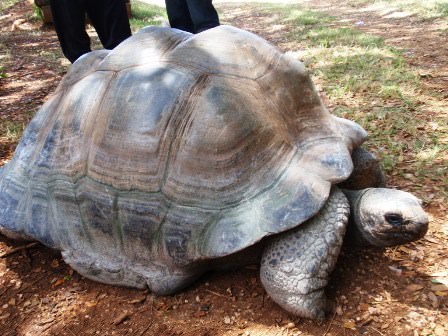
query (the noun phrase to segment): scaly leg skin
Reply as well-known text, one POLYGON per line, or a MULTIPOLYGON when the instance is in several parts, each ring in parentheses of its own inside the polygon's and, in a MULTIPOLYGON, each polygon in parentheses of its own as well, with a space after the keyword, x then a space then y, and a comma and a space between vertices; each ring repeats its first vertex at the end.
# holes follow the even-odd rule
POLYGON ((265 289, 271 298, 284 309, 295 315, 308 318, 323 318, 327 310, 327 302, 324 290, 328 282, 329 276, 335 266, 343 241, 349 214, 349 204, 343 193, 334 187, 323 209, 315 216, 295 229, 284 233, 274 239, 265 248, 261 262, 260 277, 265 289))

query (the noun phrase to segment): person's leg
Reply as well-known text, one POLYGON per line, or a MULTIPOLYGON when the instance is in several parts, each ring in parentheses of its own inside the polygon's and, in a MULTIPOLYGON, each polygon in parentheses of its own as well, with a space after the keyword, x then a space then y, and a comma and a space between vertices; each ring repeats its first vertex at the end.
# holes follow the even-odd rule
POLYGON ((54 26, 63 52, 69 61, 73 63, 77 58, 86 53, 91 51, 90 46, 90 40, 88 35, 85 30, 85 12, 84 1, 74 0, 50 0, 54 26))
POLYGON ((131 35, 131 31, 125 3, 125 0, 96 0, 94 1, 87 1, 86 6, 87 13, 98 35, 101 42, 105 49, 113 49, 120 43, 131 35))
POLYGON ((192 33, 194 32, 194 28, 187 5, 186 0, 165 0, 166 8, 169 21, 171 27, 192 33))
POLYGON ((194 26, 194 33, 198 33, 211 28, 218 26, 220 24, 218 15, 212 3, 212 0, 187 0, 188 9, 194 26))

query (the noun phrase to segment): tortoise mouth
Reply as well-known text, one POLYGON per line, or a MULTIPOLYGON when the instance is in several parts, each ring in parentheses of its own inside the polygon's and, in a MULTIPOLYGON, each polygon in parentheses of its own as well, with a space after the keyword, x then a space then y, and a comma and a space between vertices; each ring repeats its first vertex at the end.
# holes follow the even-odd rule
POLYGON ((377 231, 372 231, 371 234, 375 241, 382 241, 381 246, 392 246, 404 244, 417 240, 423 237, 426 233, 428 229, 428 220, 423 220, 418 222, 407 223, 398 227, 392 227, 384 228, 384 227, 377 231))

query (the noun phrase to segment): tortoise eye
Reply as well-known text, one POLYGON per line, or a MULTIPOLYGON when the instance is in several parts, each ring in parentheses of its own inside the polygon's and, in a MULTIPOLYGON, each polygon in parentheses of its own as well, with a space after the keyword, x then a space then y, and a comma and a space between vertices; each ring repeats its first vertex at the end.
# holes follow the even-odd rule
POLYGON ((390 224, 394 226, 398 226, 403 224, 403 217, 399 214, 392 213, 390 214, 386 214, 385 217, 386 221, 390 224))

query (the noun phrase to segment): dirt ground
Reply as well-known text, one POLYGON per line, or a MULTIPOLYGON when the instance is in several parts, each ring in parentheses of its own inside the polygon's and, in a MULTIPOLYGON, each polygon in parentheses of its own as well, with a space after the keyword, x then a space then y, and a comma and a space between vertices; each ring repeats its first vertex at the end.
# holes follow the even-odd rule
MULTIPOLYGON (((63 262, 59 253, 37 244, 29 245, 0 236, 0 335, 8 336, 17 335, 215 335, 223 336, 244 335, 270 336, 317 335, 431 335, 442 336, 448 334, 448 217, 446 204, 434 202, 425 208, 431 216, 430 231, 421 241, 385 251, 344 249, 328 290, 328 295, 334 303, 335 310, 324 321, 313 321, 289 316, 267 297, 259 281, 257 265, 231 272, 216 272, 207 275, 187 290, 175 296, 157 297, 146 291, 114 287, 92 282, 79 275, 63 262)), ((58 83, 66 70, 54 30, 30 19, 31 5, 25 0, 9 8, 0 17, 0 47, 10 52, 5 78, 0 78, 0 118, 27 123, 34 112, 58 83)), ((344 1, 330 1, 309 0, 305 4, 318 10, 329 11, 340 19, 340 24, 345 26, 349 22, 365 22, 358 28, 384 37, 388 43, 405 48, 408 62, 422 69, 424 81, 429 90, 437 90, 445 99, 439 101, 440 106, 445 107, 448 94, 448 40, 441 27, 443 22, 419 20, 411 16, 394 18, 394 12, 368 11, 347 6, 344 1)), ((223 18, 226 22, 257 33, 272 42, 284 51, 295 50, 300 47, 283 41, 281 30, 273 29, 268 18, 258 14, 244 4, 219 2, 218 6, 225 13, 223 18)), ((15 144, 2 142, 0 149, 0 166, 11 157, 15 144)), ((406 181, 396 180, 393 185, 404 186, 406 181)))

